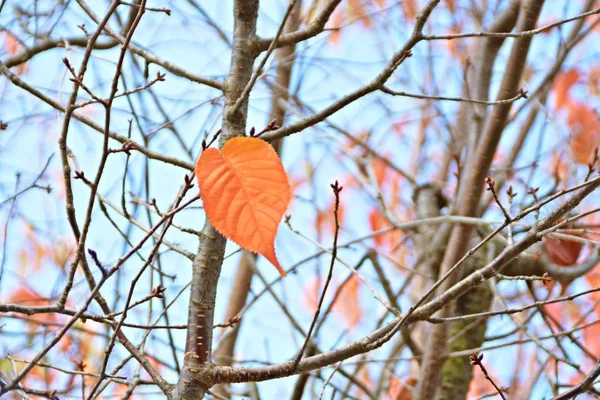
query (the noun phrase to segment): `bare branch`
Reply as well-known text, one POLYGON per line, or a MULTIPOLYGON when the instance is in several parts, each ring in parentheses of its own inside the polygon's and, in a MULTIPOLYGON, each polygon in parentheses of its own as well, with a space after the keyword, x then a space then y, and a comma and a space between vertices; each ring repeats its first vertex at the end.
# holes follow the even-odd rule
POLYGON ((301 30, 284 34, 278 38, 270 39, 261 39, 256 42, 257 48, 261 51, 267 51, 271 46, 280 47, 296 44, 300 42, 311 38, 323 32, 324 28, 330 17, 342 0, 329 0, 324 6, 321 11, 307 27, 301 30), (276 44, 272 43, 276 40, 276 44))

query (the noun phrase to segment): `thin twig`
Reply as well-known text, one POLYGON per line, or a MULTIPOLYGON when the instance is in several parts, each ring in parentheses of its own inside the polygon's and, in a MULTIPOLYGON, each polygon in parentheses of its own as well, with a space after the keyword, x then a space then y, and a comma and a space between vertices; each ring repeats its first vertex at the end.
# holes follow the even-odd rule
POLYGON ((463 38, 478 37, 507 38, 520 38, 539 34, 551 29, 579 19, 585 18, 592 15, 600 14, 600 8, 598 8, 572 17, 557 21, 553 23, 535 29, 512 33, 508 32, 504 33, 496 32, 475 32, 458 34, 442 35, 426 35, 422 36, 422 40, 450 40, 463 38))
POLYGON ((483 357, 483 353, 480 355, 475 354, 477 353, 473 353, 470 357, 470 361, 471 365, 476 366, 478 366, 484 375, 487 380, 491 383, 501 397, 502 399, 506 400, 506 398, 503 393, 501 389, 500 389, 489 375, 486 369, 481 361, 482 361, 483 357))
POLYGON ((325 296, 327 290, 332 278, 334 265, 336 260, 338 247, 337 247, 339 228, 340 228, 338 211, 339 212, 340 197, 339 195, 343 188, 336 179, 335 184, 331 184, 335 198, 334 214, 335 222, 335 227, 334 236, 330 266, 328 274, 320 297, 319 302, 312 321, 304 342, 299 352, 294 361, 294 370, 301 360, 311 339, 312 333, 318 319, 325 296))

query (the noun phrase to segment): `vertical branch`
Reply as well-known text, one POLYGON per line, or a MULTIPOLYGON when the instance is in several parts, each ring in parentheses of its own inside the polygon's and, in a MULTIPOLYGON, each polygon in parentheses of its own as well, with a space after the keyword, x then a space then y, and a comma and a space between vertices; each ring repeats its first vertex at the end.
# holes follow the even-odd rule
POLYGON ((225 105, 223 112, 222 131, 220 142, 221 147, 230 138, 245 134, 247 116, 248 98, 244 99, 240 106, 235 107, 237 101, 251 78, 253 65, 258 53, 254 41, 256 34, 256 22, 258 14, 258 0, 236 0, 234 7, 234 33, 231 63, 229 73, 224 83, 225 105))
MULTIPOLYGON (((193 264, 190 301, 188 312, 188 325, 183 369, 173 395, 174 399, 200 399, 213 384, 205 375, 212 367, 211 359, 216 292, 226 245, 226 239, 216 231, 207 219, 203 228, 198 253, 193 264)), ((234 107, 250 79, 255 59, 258 53, 253 45, 256 34, 256 26, 259 4, 258 0, 236 0, 234 6, 234 32, 230 70, 223 86, 225 98, 220 143, 221 148, 229 138, 243 135, 246 128, 248 101, 247 97, 238 107, 234 107)))
MULTIPOLYGON (((283 105, 289 100, 289 91, 293 66, 295 59, 296 44, 292 44, 278 49, 275 53, 275 57, 277 61, 277 66, 275 72, 275 81, 272 87, 273 94, 271 98, 270 112, 269 121, 276 120, 280 126, 284 126, 286 109, 283 105)), ((292 10, 284 30, 284 34, 295 31, 300 25, 301 18, 302 1, 298 1, 292 10)), ((276 151, 281 155, 282 147, 282 140, 276 140, 271 143, 276 151)))
MULTIPOLYGON (((475 61, 477 70, 476 75, 475 89, 473 94, 475 99, 485 101, 489 100, 489 93, 493 69, 500 48, 505 41, 505 38, 500 38, 488 37, 483 40, 481 44, 482 50, 478 52, 478 56, 475 61)), ((507 7, 496 19, 490 27, 489 32, 510 32, 514 27, 517 21, 521 7, 521 0, 512 0, 507 7)), ((475 104, 471 129, 473 133, 472 137, 477 137, 487 116, 487 106, 479 104, 475 104)))
MULTIPOLYGON (((466 399, 473 373, 473 368, 467 357, 456 357, 447 360, 443 365, 441 383, 435 398, 437 400, 443 400, 466 399)), ((479 347, 483 343, 488 320, 485 318, 474 320, 461 320, 450 322, 449 331, 450 335, 449 352, 457 352, 479 347)), ((467 315, 489 311, 493 297, 489 282, 475 287, 457 299, 456 315, 467 315)), ((490 262, 490 254, 494 255, 501 249, 492 241, 482 249, 474 254, 472 258, 467 262, 463 276, 467 276, 477 270, 478 266, 485 265, 490 262)))
MULTIPOLYGON (((445 249, 442 244, 446 244, 450 233, 450 225, 438 226, 425 225, 419 227, 418 233, 415 237, 416 248, 418 249, 418 261, 414 269, 424 275, 415 274, 412 278, 414 283, 410 287, 411 298, 418 299, 438 278, 440 265, 445 249)), ((413 200, 415 204, 417 218, 421 219, 441 216, 441 210, 445 205, 446 201, 440 189, 432 185, 424 185, 417 188, 413 194, 413 200)), ((414 325, 408 335, 414 337, 419 347, 423 348, 426 336, 425 323, 419 322, 414 325)), ((410 375, 419 376, 420 363, 416 360, 410 363, 410 375)))
POLYGON ((190 301, 188 311, 188 325, 184 360, 183 367, 174 395, 174 399, 187 399, 202 398, 210 385, 202 381, 200 377, 202 370, 209 367, 211 354, 214 308, 216 297, 216 290, 224 254, 226 239, 217 232, 207 219, 204 225, 198 253, 193 263, 190 301))
MULTIPOLYGON (((493 69, 499 50, 506 38, 488 37, 475 43, 471 53, 474 59, 474 65, 468 64, 465 70, 465 79, 463 92, 467 97, 482 101, 488 101, 493 69)), ((460 108, 456 129, 461 139, 460 144, 454 146, 453 155, 460 155, 462 146, 466 145, 467 149, 464 164, 466 170, 474 160, 473 156, 488 112, 488 106, 480 104, 463 103, 460 108)), ((511 32, 515 25, 521 8, 521 0, 511 0, 506 9, 496 17, 489 29, 490 32, 511 32)))
MULTIPOLYGON (((278 49, 274 54, 278 64, 275 71, 275 81, 271 86, 272 91, 269 121, 277 121, 278 125, 284 126, 286 108, 281 103, 286 103, 289 97, 289 90, 296 46, 292 44, 278 49)), ((224 321, 228 321, 240 313, 245 305, 250 291, 253 274, 253 266, 257 256, 249 252, 243 252, 238 264, 228 300, 224 321)), ((240 320, 240 322, 234 325, 226 331, 214 353, 215 362, 219 365, 231 366, 239 331, 244 320, 240 320)), ((284 34, 295 31, 300 23, 301 1, 297 1, 290 14, 283 30, 284 34)), ((224 397, 230 397, 224 385, 217 385, 214 389, 215 393, 224 397)), ((277 153, 281 155, 283 139, 271 142, 277 153)))
MULTIPOLYGON (((512 103, 506 103, 494 107, 493 111, 489 114, 483 131, 476 148, 473 161, 463 170, 456 208, 460 216, 475 216, 490 166, 505 125, 512 103)), ((419 382, 416 392, 416 399, 423 400, 434 398, 441 376, 442 366, 445 361, 445 354, 448 331, 445 324, 433 326, 429 336, 419 382)), ((521 78, 532 38, 531 36, 515 39, 497 97, 498 100, 512 98, 518 91, 521 78)), ((466 225, 458 225, 452 231, 449 244, 443 259, 441 267, 441 276, 447 273, 452 267, 466 252, 473 227, 466 225)), ((522 7, 517 28, 520 31, 530 30, 534 28, 544 1, 529 0, 522 7)), ((442 292, 453 286, 458 281, 461 271, 456 271, 442 286, 442 292)), ((440 312, 441 316, 446 317, 454 314, 456 304, 452 303, 445 306, 440 312)))

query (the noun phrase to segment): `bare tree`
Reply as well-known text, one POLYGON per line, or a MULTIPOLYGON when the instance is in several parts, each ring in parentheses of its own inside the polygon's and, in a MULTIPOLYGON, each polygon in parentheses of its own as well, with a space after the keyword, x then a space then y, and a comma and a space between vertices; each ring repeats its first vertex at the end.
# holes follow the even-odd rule
POLYGON ((152 396, 171 399, 228 398, 459 399, 492 397, 570 399, 585 393, 599 398, 600 348, 596 341, 600 319, 598 265, 598 165, 600 75, 596 47, 600 9, 595 1, 461 0, 320 0, 200 2, 196 0, 0 1, 0 105, 0 215, 2 219, 0 279, 1 394, 18 398, 128 398, 152 396), (292 182, 294 200, 280 226, 277 247, 286 276, 280 276, 267 261, 228 240, 205 215, 194 172, 197 159, 210 146, 222 149, 231 138, 256 136, 275 147, 292 182))

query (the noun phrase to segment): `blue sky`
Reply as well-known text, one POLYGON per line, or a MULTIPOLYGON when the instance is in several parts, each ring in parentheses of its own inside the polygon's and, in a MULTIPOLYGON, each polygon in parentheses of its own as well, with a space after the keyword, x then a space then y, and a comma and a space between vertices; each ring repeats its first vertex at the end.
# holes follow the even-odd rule
MULTIPOLYGON (((63 116, 4 80, 0 82, 1 118, 10 128, 0 134, 0 201, 14 194, 18 171, 20 188, 26 187, 37 175, 50 156, 54 155, 41 182, 55 188, 51 195, 35 189, 19 197, 12 210, 8 202, 0 207, 0 223, 10 218, 2 257, 5 273, 0 292, 0 302, 24 281, 44 295, 57 295, 64 278, 53 265, 45 265, 38 271, 26 270, 26 276, 20 276, 19 251, 24 245, 25 220, 35 227, 37 235, 50 246, 70 235, 60 194, 60 160, 57 142, 63 116)), ((291 86, 301 100, 317 110, 372 79, 410 35, 411 27, 397 22, 402 20, 399 9, 376 13, 374 30, 366 31, 359 22, 344 29, 340 43, 332 44, 325 34, 300 45, 291 86)), ((220 93, 169 74, 154 87, 193 157, 184 152, 171 132, 161 127, 164 121, 149 96, 132 98, 133 106, 140 114, 140 125, 133 123, 132 138, 141 143, 142 133, 155 132, 150 148, 190 162, 199 154, 201 138, 220 127, 220 93)), ((195 73, 215 78, 225 77, 229 62, 229 49, 184 1, 149 1, 149 5, 173 8, 174 16, 148 12, 134 37, 134 42, 195 73)), ((322 210, 331 202, 329 183, 357 170, 353 159, 344 154, 346 141, 324 123, 286 139, 282 160, 293 179, 307 173, 307 162, 314 166, 316 176, 313 187, 305 185, 296 194, 299 198, 291 209, 293 226, 314 239, 314 207, 303 200, 313 199, 322 210)), ((372 143, 402 168, 407 168, 419 123, 407 124, 402 136, 393 133, 392 125, 420 113, 421 101, 375 94, 356 102, 333 116, 330 121, 356 135, 369 130, 372 143)), ((239 346, 241 358, 280 363, 292 357, 302 341, 285 319, 277 303, 265 295, 245 317, 239 346)), ((414 55, 391 77, 390 86, 409 92, 459 96, 462 73, 442 42, 420 43, 414 50, 414 55), (432 81, 427 81, 422 71, 428 59, 434 64, 432 81)), ((151 181, 147 198, 155 198, 162 211, 168 208, 183 183, 184 169, 153 161, 147 165, 142 154, 132 154, 125 190, 140 193, 146 168, 151 181)), ((65 56, 77 67, 82 56, 81 48, 51 50, 35 57, 22 79, 64 104, 72 87, 61 60, 65 56)), ((302 326, 308 327, 312 315, 303 304, 303 291, 308 279, 329 265, 328 257, 307 264, 274 288, 302 326)), ((325 350, 370 333, 383 308, 367 290, 360 291, 368 317, 349 333, 340 318, 332 316, 321 338, 325 350)), ((528 165, 540 150, 545 155, 560 147, 568 133, 561 125, 561 115, 549 115, 547 121, 537 121, 533 138, 524 149, 517 165, 528 165)), ((110 266, 128 246, 96 207, 87 246, 97 251, 102 262, 110 266)), ((103 136, 73 120, 68 143, 81 170, 92 174, 98 164, 103 136)), ((372 193, 366 195, 348 190, 342 242, 368 234, 367 211, 376 205, 372 193)), ((561 34, 557 33, 534 40, 531 57, 533 73, 526 89, 535 87, 554 58, 561 34)), ((118 49, 97 52, 86 75, 86 84, 103 95, 107 93, 118 49)), ((317 247, 281 226, 276 247, 285 267, 318 251, 317 247)), ((168 283, 167 300, 171 300, 190 281, 190 262, 165 248, 160 262, 176 279, 168 283)), ((448 134, 438 127, 428 132, 427 150, 417 180, 425 183, 438 166, 436 157, 445 151, 448 134)), ((111 158, 99 188, 102 194, 119 206, 125 156, 120 153, 111 158)), ((267 122, 271 90, 261 82, 252 93, 247 126, 263 127, 267 122)), ((285 9, 284 2, 262 1, 258 27, 260 36, 272 36, 285 9)), ((82 21, 91 31, 94 25, 75 4, 56 30, 54 35, 73 35, 82 21)), ((238 257, 237 246, 229 243, 219 287, 219 301, 228 293, 238 257)), ((597 43, 592 35, 566 62, 584 69, 596 61, 597 43)), ((207 3, 203 5, 229 36, 232 30, 231 1, 207 3)), ((131 115, 127 101, 116 100, 111 130, 126 136, 131 115)), ((123 276, 108 283, 103 292, 112 303, 116 284, 122 288, 143 263, 134 257, 123 266, 123 276)), ((204 216, 198 204, 174 218, 176 224, 200 230, 204 216)), ((437 24, 429 25, 426 32, 444 34, 452 23, 451 14, 442 7, 433 14, 437 24)), ((259 384, 261 392, 276 396, 288 394, 294 378, 259 384)), ((75 205, 79 222, 84 218, 90 191, 74 180, 75 205)), ((190 251, 196 251, 197 239, 172 229, 167 239, 190 251)), ((178 298, 171 313, 171 323, 186 323, 187 291, 178 298)), ((556 11, 549 1, 540 20, 545 21, 576 13, 577 5, 556 11)), ((147 346, 156 354, 170 357, 163 343, 165 332, 152 333, 147 346)), ((486 359, 512 365, 517 353, 513 349, 486 353, 486 359)), ((128 57, 124 69, 129 89, 144 84, 128 57)), ((23 342, 12 335, 0 343, 0 356, 22 348, 23 342)), ((0 26, 18 32, 10 2, 0 16, 0 26)), ((146 273, 133 296, 143 298, 157 278, 146 273)), ((364 247, 356 246, 341 252, 342 259, 352 264, 364 254, 364 247)), ((70 298, 74 305, 86 298, 88 292, 80 277, 70 298)), ((450 123, 454 119, 458 104, 448 102, 437 104, 450 123)), ((129 204, 127 209, 145 226, 150 226, 145 209, 129 204)), ((278 276, 266 260, 259 260, 259 268, 269 282, 278 276)), ((143 305, 129 317, 132 322, 145 322, 150 309, 143 305)), ((518 130, 516 124, 505 132, 501 146, 509 146, 518 130)), ((5 329, 19 331, 24 324, 5 318, 5 329)), ((491 322, 488 333, 502 329, 507 318, 491 322)), ((542 188, 551 185, 546 176, 542 175, 531 183, 542 188)), ((102 122, 102 108, 92 107, 89 117, 102 122)), ((123 230, 129 228, 125 220, 114 211, 109 211, 123 230)), ((402 200, 409 204, 412 191, 403 183, 402 200)), ((215 319, 220 323, 225 303, 218 301, 215 319)), ((140 330, 124 329, 133 341, 141 335, 140 330)), ((373 283, 376 279, 374 273, 365 267, 363 276, 373 283)), ((336 265, 337 280, 348 273, 342 265, 336 265)), ((427 111, 435 123, 441 118, 432 106, 427 111)), ((176 343, 184 343, 185 331, 175 331, 176 343)), ((105 8, 105 2, 91 2, 100 15, 105 8)), ((253 294, 265 286, 257 279, 253 280, 253 294)), ((125 353, 121 348, 110 363, 115 365, 125 353)), ((498 60, 505 61, 508 48, 504 45, 498 60)), ((134 228, 132 242, 144 235, 134 228)), ((151 64, 149 77, 162 69, 151 64)), ((148 243, 141 252, 146 257, 152 246, 148 243)), ((332 238, 324 236, 322 245, 329 246, 332 238)), ((177 375, 166 372, 167 379, 174 382, 177 375)), ((491 93, 495 93, 499 80, 495 78, 491 93)), ((273 63, 267 62, 267 73, 271 75, 273 63)), ((550 392, 540 386, 540 397, 550 392)), ((298 119, 299 115, 290 115, 289 123, 298 119)), ((391 273, 398 281, 401 273, 391 273)), ((49 354, 56 359, 58 351, 49 354)))

